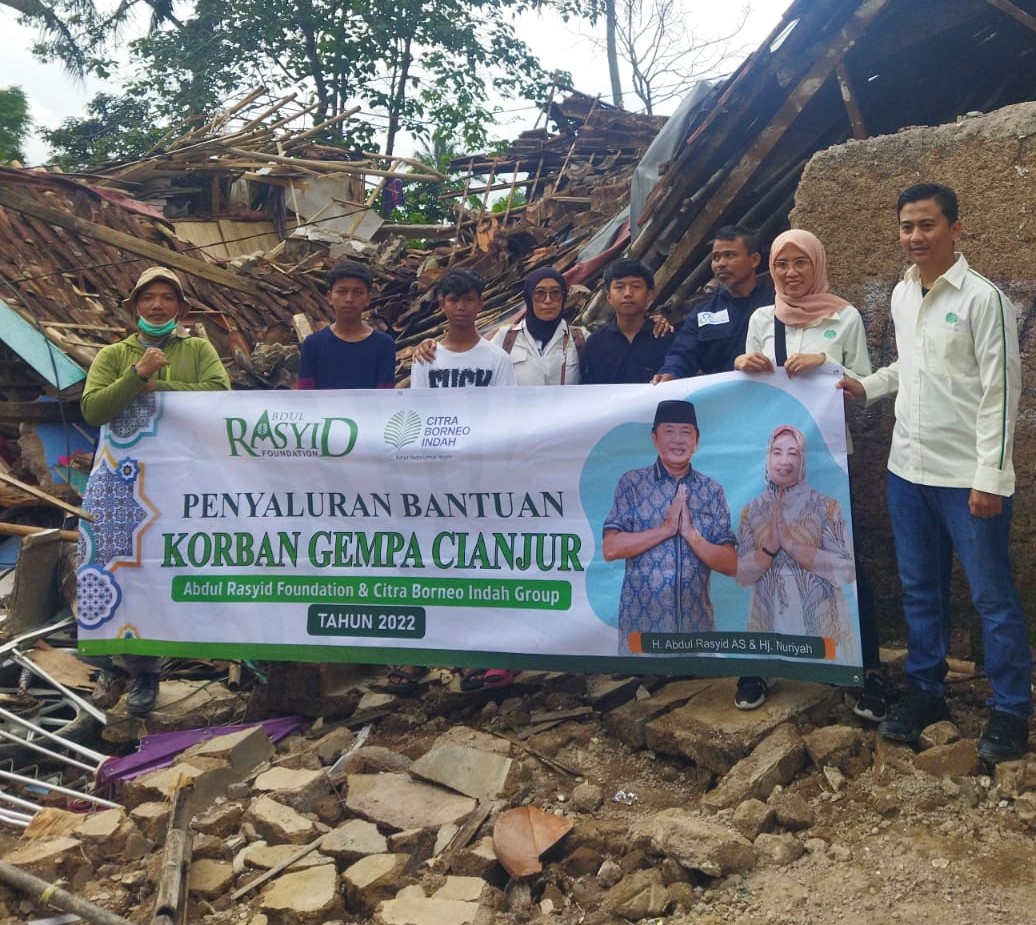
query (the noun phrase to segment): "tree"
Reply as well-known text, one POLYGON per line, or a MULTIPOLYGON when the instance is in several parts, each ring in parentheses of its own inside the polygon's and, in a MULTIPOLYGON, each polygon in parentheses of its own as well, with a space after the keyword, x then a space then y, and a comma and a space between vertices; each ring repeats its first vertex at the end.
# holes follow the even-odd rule
POLYGON ((73 76, 82 77, 89 69, 104 74, 106 70, 105 62, 99 55, 128 19, 136 6, 141 3, 151 9, 151 28, 156 29, 164 22, 176 22, 172 12, 173 0, 122 0, 112 12, 101 12, 92 0, 0 0, 0 4, 18 12, 23 23, 41 27, 42 39, 34 49, 41 58, 60 60, 73 76))
POLYGON ((83 118, 66 118, 58 128, 38 132, 56 153, 52 161, 67 171, 83 170, 111 161, 139 158, 154 147, 164 133, 155 114, 155 103, 145 95, 130 92, 122 96, 99 93, 87 104, 87 116, 83 118))
MULTIPOLYGON (((486 102, 491 89, 505 98, 542 99, 551 80, 514 29, 514 17, 559 0, 409 0, 235 0, 196 0, 191 16, 184 18, 180 28, 162 30, 132 45, 142 75, 180 116, 212 114, 226 98, 251 86, 304 87, 316 104, 313 119, 327 119, 358 100, 367 112, 367 126, 347 122, 337 130, 356 144, 369 144, 375 128, 384 139, 384 153, 394 153, 402 131, 427 139, 437 129, 464 146, 482 146, 493 114, 486 102)), ((574 0, 561 0, 571 12, 574 0)))
POLYGON ((21 88, 13 86, 0 90, 0 162, 20 161, 24 160, 22 145, 31 123, 26 95, 21 88))
POLYGON ((606 48, 615 103, 621 106, 622 95, 619 62, 623 62, 631 71, 632 90, 646 113, 653 114, 660 105, 685 95, 694 83, 704 78, 717 76, 742 49, 731 47, 731 43, 744 26, 749 10, 747 6, 743 8, 739 19, 724 35, 708 37, 688 26, 692 16, 682 0, 604 0, 609 8, 605 11, 606 21, 614 16, 615 26, 606 34, 606 48))

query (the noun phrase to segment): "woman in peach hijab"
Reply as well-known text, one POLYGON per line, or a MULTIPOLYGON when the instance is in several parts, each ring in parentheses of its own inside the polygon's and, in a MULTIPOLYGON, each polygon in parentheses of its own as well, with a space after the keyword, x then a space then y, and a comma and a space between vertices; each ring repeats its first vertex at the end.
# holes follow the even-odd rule
MULTIPOLYGON (((756 309, 749 322, 745 353, 735 358, 735 369, 751 373, 771 373, 782 365, 789 376, 800 376, 827 364, 842 367, 850 376, 867 376, 872 371, 862 319, 857 309, 828 289, 826 250, 816 235, 801 229, 792 229, 777 236, 771 247, 769 265, 776 293, 774 305, 756 309)), ((879 658, 876 619, 868 583, 857 558, 856 571, 865 682, 853 712, 869 721, 880 721, 888 712, 879 658)), ((741 709, 753 709, 765 702, 770 682, 760 677, 741 678, 734 704, 741 709)), ((847 434, 848 451, 853 451, 847 434)))

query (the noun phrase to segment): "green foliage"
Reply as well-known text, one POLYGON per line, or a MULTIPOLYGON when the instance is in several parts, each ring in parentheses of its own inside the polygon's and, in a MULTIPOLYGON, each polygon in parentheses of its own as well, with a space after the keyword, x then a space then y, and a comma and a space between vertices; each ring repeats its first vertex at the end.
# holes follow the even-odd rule
POLYGON ((156 123, 156 103, 147 96, 130 92, 123 96, 98 93, 88 104, 86 118, 66 118, 57 129, 43 130, 39 133, 56 153, 52 161, 66 171, 84 170, 106 162, 139 158, 153 148, 163 134, 161 127, 156 123))
POLYGON ((176 28, 164 28, 131 45, 138 72, 152 95, 163 100, 168 119, 211 116, 226 100, 260 85, 275 93, 301 87, 316 105, 312 117, 319 122, 359 103, 364 115, 340 124, 333 133, 348 145, 369 148, 376 135, 384 139, 383 150, 392 154, 403 131, 427 141, 436 130, 468 150, 485 145, 493 114, 486 102, 492 90, 506 98, 544 99, 551 80, 517 33, 513 17, 553 4, 571 12, 579 0, 367 0, 196 0, 176 28))
POLYGON ((26 95, 20 87, 13 86, 0 90, 0 162, 5 163, 14 160, 24 161, 22 146, 31 123, 26 95))

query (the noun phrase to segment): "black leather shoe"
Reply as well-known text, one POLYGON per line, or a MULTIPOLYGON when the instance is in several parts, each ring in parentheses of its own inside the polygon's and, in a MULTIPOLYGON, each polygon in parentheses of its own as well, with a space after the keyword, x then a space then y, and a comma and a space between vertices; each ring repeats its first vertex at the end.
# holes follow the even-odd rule
POLYGON ((156 705, 159 682, 159 674, 152 672, 147 672, 134 677, 127 696, 127 709, 130 714, 137 715, 143 715, 151 712, 156 705))
POLYGON ((1027 719, 996 710, 992 710, 977 748, 979 756, 988 761, 996 762, 1019 759, 1027 750, 1029 729, 1027 719))
POLYGON ((878 731, 883 738, 912 745, 916 745, 923 730, 928 726, 942 720, 949 719, 949 712, 943 697, 927 694, 915 688, 908 688, 892 717, 881 722, 878 731))

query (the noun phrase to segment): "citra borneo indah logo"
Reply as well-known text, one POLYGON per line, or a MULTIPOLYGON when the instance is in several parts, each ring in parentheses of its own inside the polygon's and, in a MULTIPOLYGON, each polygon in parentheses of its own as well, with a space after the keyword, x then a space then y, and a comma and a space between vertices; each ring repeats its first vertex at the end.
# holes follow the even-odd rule
POLYGON ((242 417, 228 417, 224 419, 231 456, 262 457, 322 457, 339 458, 347 455, 355 448, 358 432, 357 422, 345 417, 328 417, 309 419, 301 411, 264 411, 255 421, 242 417))

